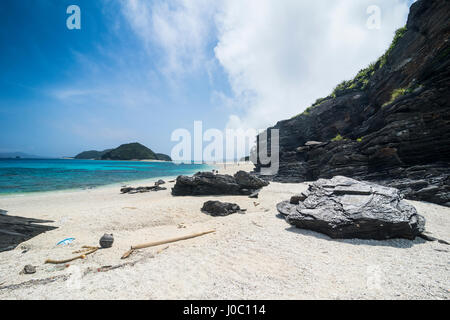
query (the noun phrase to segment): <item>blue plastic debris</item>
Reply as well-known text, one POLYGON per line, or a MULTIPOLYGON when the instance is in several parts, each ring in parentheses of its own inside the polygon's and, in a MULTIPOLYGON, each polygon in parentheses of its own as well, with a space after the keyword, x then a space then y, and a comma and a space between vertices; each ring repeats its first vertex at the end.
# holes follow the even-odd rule
POLYGON ((56 244, 58 245, 56 246, 61 245, 66 245, 71 243, 76 239, 74 238, 67 238, 63 240, 62 240, 56 244))

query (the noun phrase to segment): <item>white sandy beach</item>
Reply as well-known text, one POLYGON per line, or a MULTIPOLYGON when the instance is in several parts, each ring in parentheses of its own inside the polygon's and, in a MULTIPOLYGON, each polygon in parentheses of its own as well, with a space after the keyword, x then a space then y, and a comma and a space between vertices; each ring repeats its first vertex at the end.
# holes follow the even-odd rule
MULTIPOLYGON (((42 234, 23 243, 13 250, 0 253, 0 299, 420 299, 450 299, 450 246, 436 242, 427 242, 419 238, 414 241, 399 239, 384 241, 360 240, 333 240, 324 235, 294 228, 277 216, 276 203, 306 189, 308 184, 286 184, 272 183, 261 192, 258 199, 250 199, 246 196, 194 197, 172 197, 170 193, 173 183, 166 183, 167 190, 138 194, 120 194, 118 185, 86 190, 62 191, 0 197, 0 208, 7 210, 9 215, 53 220, 57 229, 42 234), (66 265, 43 264, 46 259, 64 259, 74 256, 73 251, 78 250, 84 245, 96 246, 103 233, 113 233, 115 240, 113 248, 100 250, 82 259, 73 261, 66 265), (225 217, 212 217, 200 212, 203 202, 215 199, 236 203, 249 210, 244 214, 235 214, 225 217), (215 233, 192 239, 137 251, 124 261, 120 257, 133 245, 215 229, 215 233), (19 274, 26 264, 37 265, 37 272, 31 275, 19 274), (15 287, 7 286, 56 276, 53 282, 46 283, 32 282, 15 287), (70 245, 57 247, 56 242, 69 237, 77 239, 70 245), (103 266, 115 266, 123 263, 132 263, 107 272, 97 272, 103 266)), ((410 201, 427 220, 426 228, 434 237, 450 240, 450 208, 421 202, 410 201)), ((220 166, 219 173, 232 173, 238 170, 251 170, 250 164, 220 166)), ((133 186, 147 185, 143 180, 133 186)))

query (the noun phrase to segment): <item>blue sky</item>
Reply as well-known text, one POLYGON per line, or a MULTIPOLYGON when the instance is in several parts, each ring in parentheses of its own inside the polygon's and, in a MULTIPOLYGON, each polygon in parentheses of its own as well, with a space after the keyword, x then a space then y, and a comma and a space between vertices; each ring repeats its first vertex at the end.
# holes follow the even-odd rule
POLYGON ((175 143, 170 141, 171 132, 178 128, 192 129, 194 120, 202 120, 204 129, 248 127, 261 128, 301 112, 318 97, 326 95, 341 80, 350 78, 360 69, 381 55, 390 43, 394 31, 405 23, 410 1, 403 0, 361 1, 336 0, 313 3, 309 1, 240 1, 172 0, 168 1, 110 0, 1 0, 0 5, 0 124, 1 129, 0 152, 18 151, 47 156, 71 156, 84 150, 111 148, 123 143, 138 141, 158 152, 169 153, 175 143), (66 26, 66 8, 73 3, 81 7, 81 30, 69 30, 66 26), (368 6, 374 4, 381 8, 381 29, 369 30, 366 25, 368 6))

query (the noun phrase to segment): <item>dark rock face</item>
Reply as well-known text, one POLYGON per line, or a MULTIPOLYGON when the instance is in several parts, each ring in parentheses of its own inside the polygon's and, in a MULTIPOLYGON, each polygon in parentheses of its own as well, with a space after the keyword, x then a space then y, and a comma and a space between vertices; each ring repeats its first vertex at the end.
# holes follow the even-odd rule
POLYGON ((199 172, 191 177, 185 176, 179 176, 176 181, 175 185, 172 189, 172 195, 176 196, 201 195, 250 195, 268 184, 269 183, 257 177, 252 176, 248 173, 243 171, 238 171, 234 176, 228 175, 215 174, 211 172, 199 172))
POLYGON ((205 202, 201 210, 206 213, 210 214, 212 216, 225 216, 238 212, 243 212, 237 204, 217 201, 208 201, 206 202, 205 202))
POLYGON ((320 179, 310 185, 307 196, 304 200, 295 205, 287 201, 282 202, 277 205, 278 211, 285 216, 287 222, 297 227, 324 233, 333 238, 356 238, 382 240, 392 238, 400 238, 413 239, 425 230, 425 218, 418 214, 414 207, 403 201, 399 190, 365 182, 360 182, 350 178, 337 176, 332 179, 320 179))
POLYGON ((303 193, 300 194, 296 195, 295 195, 290 198, 290 204, 299 204, 299 202, 304 201, 306 198, 308 196, 303 193))
MULTIPOLYGON (((327 99, 302 115, 278 123, 272 128, 280 130, 280 167, 277 175, 270 178, 280 182, 296 182, 309 181, 341 175, 353 177, 398 188, 408 199, 419 200, 450 206, 450 89, 450 41, 450 1, 420 0, 412 4, 405 32, 389 52, 384 63, 377 64, 364 89, 347 90, 327 99), (403 88, 402 94, 393 99, 393 92, 403 88)), ((260 171, 261 165, 256 163, 256 172, 260 171)))

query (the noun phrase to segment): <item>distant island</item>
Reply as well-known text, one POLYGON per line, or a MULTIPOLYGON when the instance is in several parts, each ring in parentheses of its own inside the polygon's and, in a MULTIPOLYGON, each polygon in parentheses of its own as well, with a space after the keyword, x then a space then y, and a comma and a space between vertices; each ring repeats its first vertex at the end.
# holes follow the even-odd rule
POLYGON ((74 157, 76 159, 93 159, 100 160, 103 155, 108 152, 114 150, 112 149, 107 149, 103 151, 98 151, 94 150, 86 151, 82 152, 74 157))
POLYGON ((108 149, 101 151, 91 150, 82 152, 74 157, 76 159, 84 159, 107 160, 153 160, 168 161, 172 161, 171 157, 165 154, 160 153, 156 153, 142 144, 136 142, 134 143, 123 144, 118 147, 114 149, 108 149))
POLYGON ((0 153, 0 159, 35 159, 44 158, 44 157, 33 155, 21 152, 10 152, 6 153, 0 153))

